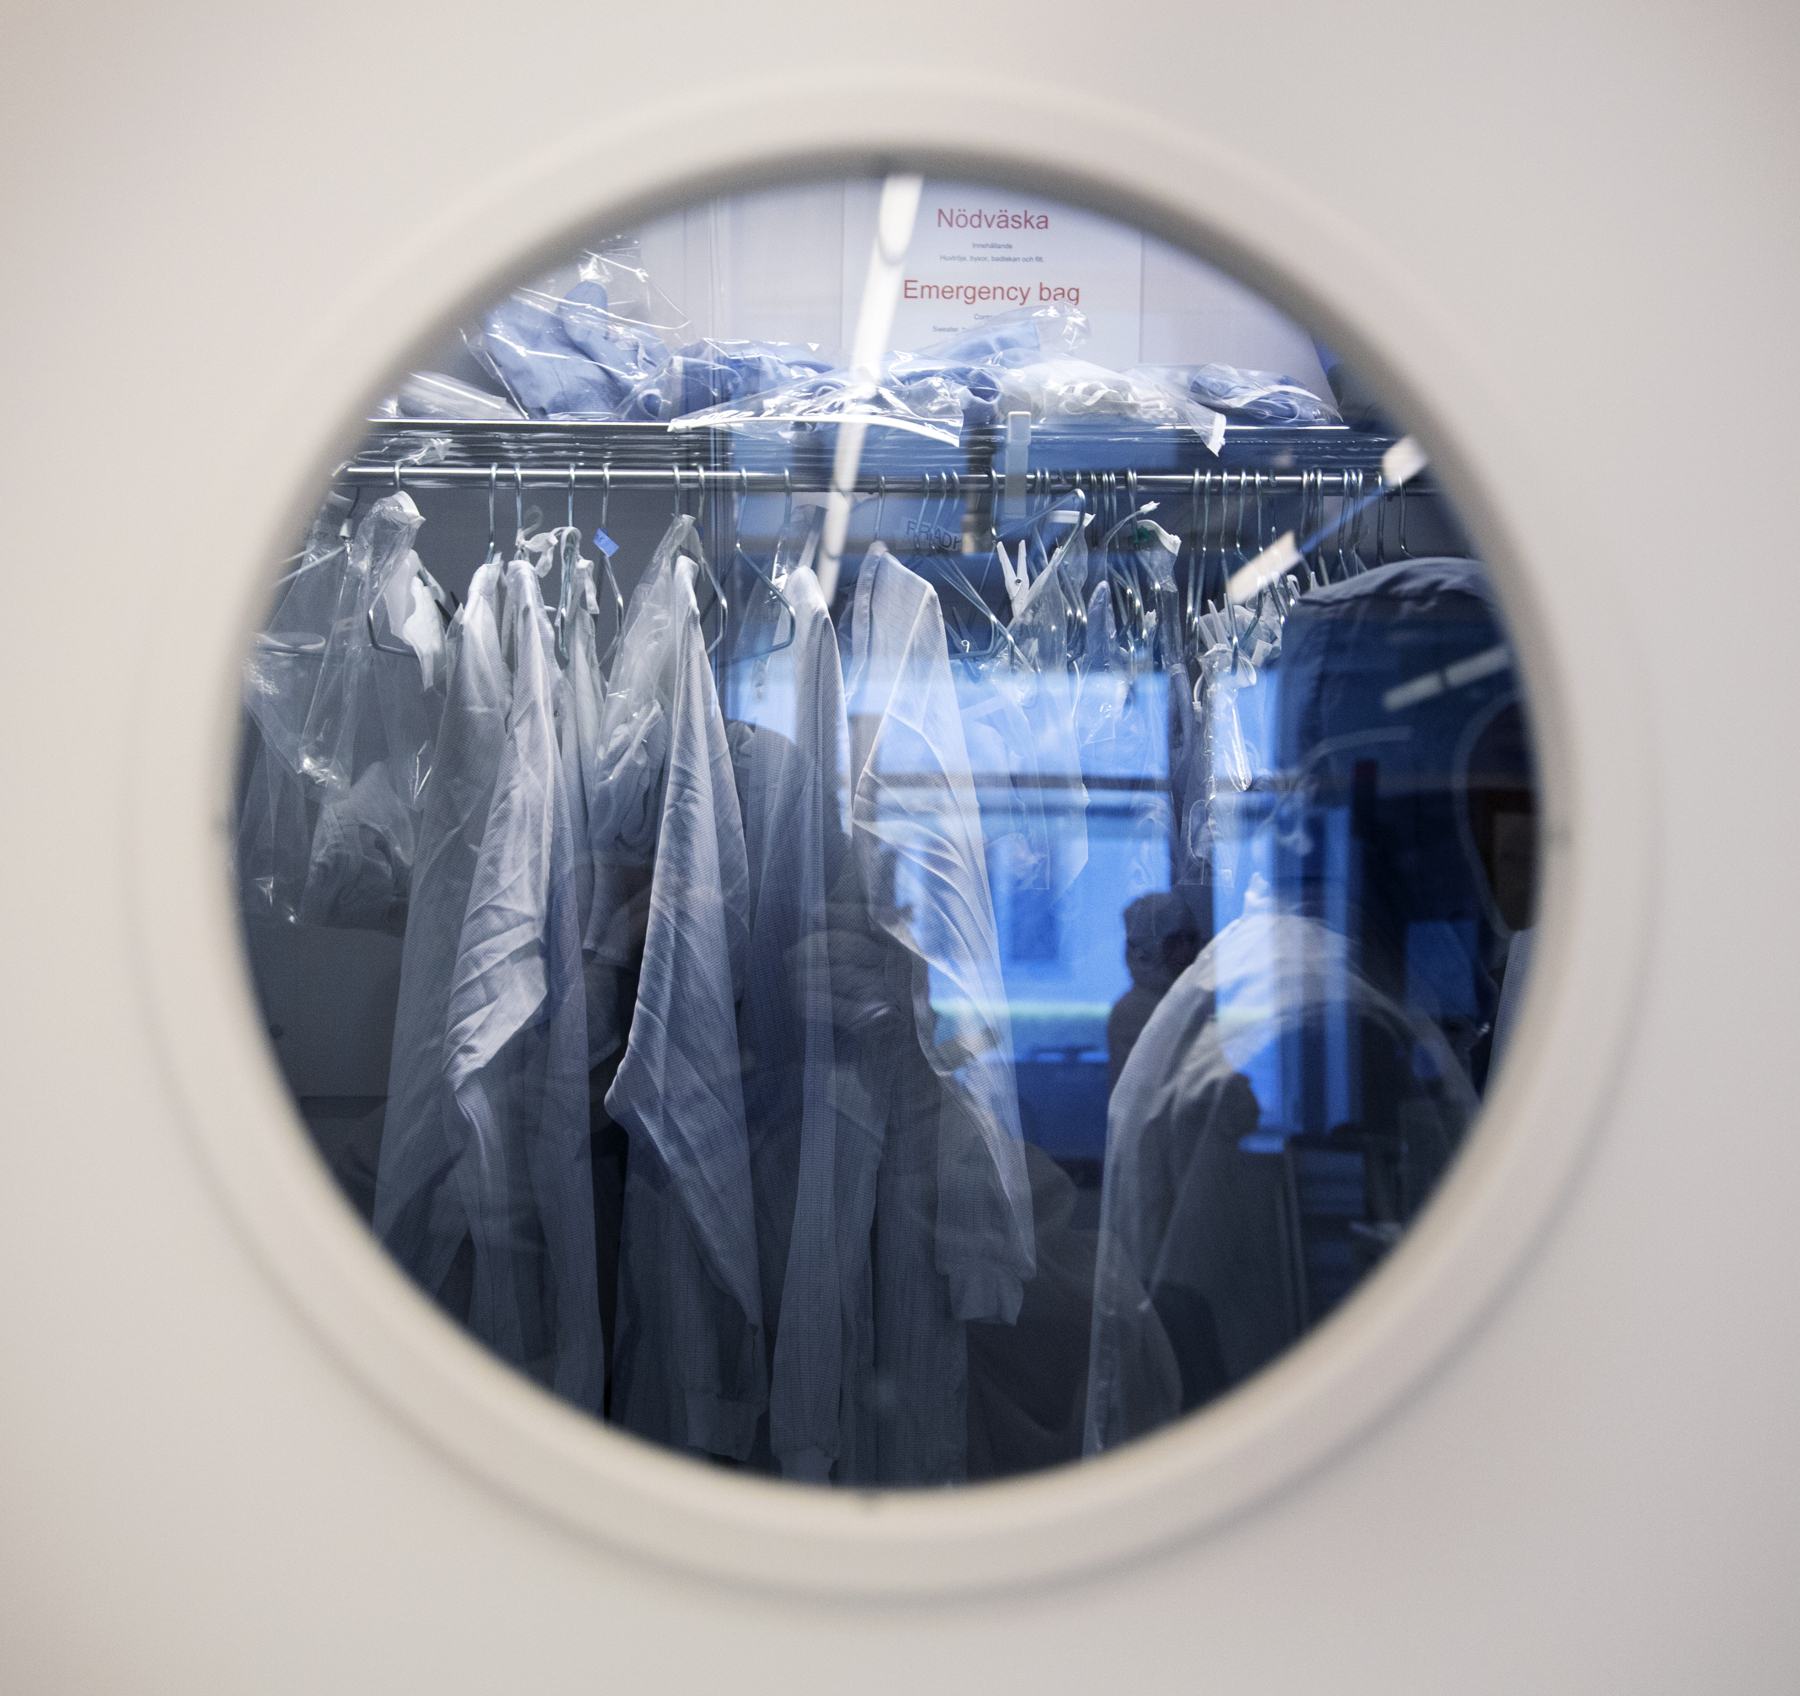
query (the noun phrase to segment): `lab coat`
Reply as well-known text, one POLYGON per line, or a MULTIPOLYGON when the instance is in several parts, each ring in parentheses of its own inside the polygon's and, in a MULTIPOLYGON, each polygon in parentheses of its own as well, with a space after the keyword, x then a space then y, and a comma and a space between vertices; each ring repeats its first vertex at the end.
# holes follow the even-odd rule
POLYGON ((560 686, 536 574, 518 560, 477 571, 453 649, 436 780, 430 784, 404 950, 374 1222, 378 1234, 409 1273, 499 1354, 578 1406, 600 1410, 605 1364, 596 1286, 588 1144, 586 1021, 574 882, 575 843, 555 732, 555 690, 560 686))

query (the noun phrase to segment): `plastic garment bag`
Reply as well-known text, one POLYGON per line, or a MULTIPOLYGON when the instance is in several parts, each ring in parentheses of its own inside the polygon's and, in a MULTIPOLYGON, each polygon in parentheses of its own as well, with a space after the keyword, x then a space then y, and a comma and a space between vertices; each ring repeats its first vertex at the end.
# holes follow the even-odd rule
POLYGON ((383 614, 392 612, 384 597, 395 574, 408 569, 414 541, 424 520, 408 494, 396 493, 375 502, 356 527, 331 621, 316 687, 305 722, 300 753, 302 772, 324 797, 346 795, 357 773, 362 714, 375 711, 373 676, 380 656, 371 639, 367 618, 381 600, 383 614))
POLYGON ((238 874, 243 910, 247 918, 291 924, 296 921, 310 859, 314 817, 303 785, 258 735, 241 795, 236 848, 238 874))
POLYGON ((951 1282, 953 1307, 965 1319, 1011 1318, 1031 1269, 1029 1196, 1020 1151, 1010 1032, 977 806, 947 654, 942 616, 934 590, 878 544, 866 557, 856 583, 849 637, 851 660, 846 681, 851 727, 851 820, 854 848, 878 925, 930 972, 917 978, 913 1003, 920 1046, 947 1088, 937 1229, 937 1262, 951 1282))
POLYGON ((305 879, 296 914, 299 924, 327 928, 378 930, 401 936, 405 928, 417 834, 417 815, 403 802, 385 760, 366 765, 348 791, 323 803, 312 830, 305 879))
POLYGON ((380 663, 372 667, 377 734, 397 797, 413 814, 421 811, 443 705, 447 597, 424 569, 418 554, 410 549, 397 565, 376 561, 383 569, 371 572, 371 604, 375 607, 378 626, 385 623, 392 646, 370 652, 380 663), (395 647, 411 649, 411 661, 395 647))
POLYGON ((1112 587, 1105 580, 1095 587, 1088 603, 1084 666, 1074 720, 1088 802, 1090 835, 1096 832, 1101 814, 1110 821, 1106 833, 1122 842, 1122 852, 1109 862, 1107 874, 1113 881, 1113 904, 1121 910, 1137 897, 1169 888, 1173 818, 1169 788, 1170 724, 1168 675, 1151 664, 1143 645, 1117 630, 1112 587))
MULTIPOLYGON (((748 873, 735 782, 694 591, 700 545, 693 519, 682 517, 667 532, 633 598, 621 649, 628 660, 608 697, 604 754, 629 763, 630 778, 615 797, 619 814, 600 817, 601 847, 621 834, 635 847, 653 821, 655 842, 636 998, 623 1057, 605 1099, 606 1112, 629 1134, 612 1418, 645 1437, 708 1454, 746 1461, 767 1401, 768 1377, 747 1142, 737 1048, 737 1003, 743 993, 748 945, 748 873)), ((594 924, 603 921, 597 862, 594 924)))
POLYGON ((609 770, 604 729, 606 682, 601 670, 593 618, 598 606, 591 563, 575 554, 572 532, 555 532, 559 540, 568 537, 573 580, 563 598, 568 620, 564 636, 568 658, 557 700, 557 731, 576 847, 575 870, 576 909, 582 944, 590 1069, 604 1061, 621 1042, 616 983, 588 943, 594 920, 596 866, 591 844, 594 821, 606 804, 609 770))
POLYGON ((352 507, 349 497, 333 493, 320 508, 309 527, 297 568, 285 580, 282 592, 245 665, 244 706, 274 754, 289 770, 300 772, 306 728, 320 680, 327 646, 336 618, 349 554, 342 526, 352 507))
POLYGON ((1283 1049, 1301 1065, 1333 1038, 1358 1044, 1363 1055, 1357 1116, 1364 1141, 1391 1158, 1414 1193, 1426 1193, 1457 1149, 1477 1104, 1466 1077, 1435 1027, 1377 991, 1356 968, 1344 936, 1309 918, 1276 912, 1263 900, 1218 934, 1157 1006, 1133 1049, 1109 1107, 1084 1448, 1091 1455, 1148 1432, 1242 1381, 1300 1336, 1309 1319, 1297 1211, 1282 1125, 1267 1125, 1247 1072, 1272 1050, 1283 1049))
POLYGON ((1176 886, 1193 900, 1214 881, 1230 799, 1249 790, 1254 780, 1252 752, 1244 734, 1237 701, 1242 691, 1256 686, 1260 668, 1279 656, 1280 626, 1271 613, 1232 603, 1221 611, 1203 614, 1199 620, 1201 653, 1195 667, 1184 781, 1181 787, 1176 886))
POLYGON ((707 339, 685 345, 635 387, 622 404, 621 415, 627 419, 657 422, 762 393, 831 370, 832 362, 811 345, 707 339))
POLYGON ((1013 1322, 1035 1265, 1031 1204, 1011 1059, 1011 1037, 977 807, 935 592, 878 544, 860 564, 846 632, 852 851, 868 924, 883 961, 869 981, 884 980, 890 1015, 870 1011, 853 1074, 841 1077, 843 1115, 882 1140, 875 1203, 872 1332, 854 1405, 870 1411, 871 1468, 846 1481, 920 1485, 960 1481, 967 1473, 967 1321, 1013 1322))
POLYGON ((452 650, 437 779, 428 792, 405 944, 374 1215, 375 1230, 406 1270, 495 1352, 568 1400, 597 1413, 601 1409, 605 1359, 597 1293, 589 1153, 585 1013, 571 813, 557 747, 554 698, 559 682, 537 577, 527 562, 488 562, 477 572, 452 650))
POLYGON ((967 1480, 974 1481, 1008 1476, 1080 1459, 1082 1453, 1097 1241, 1096 1232, 1077 1223, 1078 1190, 1064 1169, 1045 1152, 1029 1142, 1024 1147, 1034 1218, 1036 1267, 1013 1325, 983 1324, 968 1326, 967 1480))
POLYGON ((239 818, 239 879, 247 915, 293 923, 305 882, 312 837, 312 811, 301 775, 305 728, 317 689, 346 571, 348 548, 340 529, 352 506, 349 497, 334 494, 323 504, 309 528, 297 567, 286 579, 275 608, 244 667, 243 698, 251 740, 250 769, 239 818))
POLYGON ((793 424, 828 425, 851 421, 883 424, 954 447, 960 442, 968 389, 936 370, 889 374, 873 384, 846 370, 807 374, 774 390, 750 394, 675 419, 675 429, 746 428, 784 439, 793 424))
POLYGON ((971 422, 992 423, 1010 411, 1028 411, 1035 421, 1115 419, 1137 431, 1186 427, 1198 433, 1210 451, 1217 453, 1224 440, 1226 419, 1179 388, 1148 378, 1139 371, 1120 373, 1077 358, 1049 358, 1023 349, 998 353, 987 373, 998 392, 990 416, 971 417, 971 422))
POLYGON ((246 707, 262 739, 240 828, 253 913, 307 925, 400 931, 404 922, 418 817, 441 709, 444 634, 437 590, 410 547, 423 520, 407 495, 377 501, 346 543, 339 530, 350 503, 334 496, 315 519, 302 560, 245 670, 246 707), (388 626, 389 646, 377 651, 370 630, 371 615, 388 626))
POLYGON ((1202 366, 1135 366, 1129 375, 1158 382, 1213 410, 1253 424, 1268 426, 1336 425, 1342 422, 1338 410, 1290 377, 1214 363, 1202 366))
POLYGON ((1044 821, 1051 844, 1048 889, 1051 902, 1060 901, 1086 866, 1088 854, 1086 810, 1088 799, 1082 776, 1075 722, 1077 683, 1070 640, 1087 568, 1086 534, 1077 526, 1029 587, 1008 632, 1029 675, 1021 703, 1044 821))
POLYGON ((1001 642, 990 656, 959 656, 951 665, 976 797, 992 886, 1009 885, 1014 894, 1050 900, 1056 876, 1056 845, 1051 838, 1033 728, 1025 710, 1034 695, 1036 679, 1015 649, 1001 642))
POLYGON ((653 329, 609 310, 607 289, 598 279, 583 277, 562 298, 534 289, 519 290, 488 311, 479 335, 471 338, 471 348, 528 417, 618 416, 631 392, 668 360, 667 347, 653 329))
POLYGON ((840 1458, 852 1474, 860 1467, 851 1368, 869 1321, 870 1235, 880 1143, 849 1120, 839 1130, 835 1069, 854 1055, 857 1017, 858 917, 844 886, 850 871, 844 788, 849 739, 836 639, 814 573, 804 568, 787 572, 779 599, 741 563, 728 584, 735 617, 727 691, 728 731, 743 819, 749 871, 750 968, 738 1026, 764 1306, 773 1334, 768 1440, 772 1460, 788 1477, 824 1483, 840 1458))
POLYGON ((510 400, 474 387, 446 374, 437 372, 413 372, 405 379, 389 404, 392 416, 405 419, 481 420, 498 423, 516 421, 525 415, 510 400))
POLYGON ((410 497, 401 492, 378 501, 363 518, 352 538, 299 747, 300 770, 321 807, 298 917, 301 924, 401 930, 404 924, 418 823, 443 701, 443 629, 435 589, 411 545, 424 521, 410 497), (389 646, 377 649, 371 629, 386 624, 389 646))

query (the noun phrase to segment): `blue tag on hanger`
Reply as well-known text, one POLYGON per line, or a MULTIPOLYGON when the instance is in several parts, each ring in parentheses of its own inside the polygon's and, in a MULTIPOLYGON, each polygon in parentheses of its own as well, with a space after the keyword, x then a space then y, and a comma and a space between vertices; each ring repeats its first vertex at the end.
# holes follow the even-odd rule
POLYGON ((601 550, 605 557, 609 559, 618 551, 619 544, 613 541, 603 529, 596 529, 593 539, 594 545, 601 550))

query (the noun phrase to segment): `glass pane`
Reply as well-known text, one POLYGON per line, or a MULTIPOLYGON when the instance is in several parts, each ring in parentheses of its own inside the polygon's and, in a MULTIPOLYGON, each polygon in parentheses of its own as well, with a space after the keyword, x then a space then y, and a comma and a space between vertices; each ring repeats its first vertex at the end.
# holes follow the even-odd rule
POLYGON ((1104 217, 992 186, 899 179, 812 183, 690 207, 589 247, 493 304, 402 383, 322 497, 246 666, 237 867, 249 956, 274 1051, 322 1158, 399 1267, 489 1350, 600 1421, 716 1463, 817 1484, 924 1487, 1018 1474, 1106 1452, 1225 1395, 1328 1318, 1394 1247, 1462 1146, 1506 1041, 1530 956, 1536 835, 1534 762, 1508 636, 1488 579, 1424 459, 1328 347, 1215 267, 1104 217))

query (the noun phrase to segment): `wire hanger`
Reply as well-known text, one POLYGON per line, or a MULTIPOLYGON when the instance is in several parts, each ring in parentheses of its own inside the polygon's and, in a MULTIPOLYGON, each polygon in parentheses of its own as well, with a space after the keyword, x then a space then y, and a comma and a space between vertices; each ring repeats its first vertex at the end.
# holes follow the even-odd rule
POLYGON ((1362 524, 1362 494, 1364 473, 1360 469, 1344 472, 1345 486, 1341 502, 1337 541, 1337 558, 1340 582, 1361 573, 1364 569, 1356 548, 1362 524))
POLYGON ((1187 590, 1182 633, 1186 652, 1190 661, 1198 658, 1201 641, 1201 598, 1204 586, 1204 560, 1202 550, 1202 472, 1196 468, 1192 474, 1190 509, 1190 526, 1193 538, 1186 579, 1187 590))
POLYGON ((490 483, 488 495, 488 535, 487 550, 484 563, 496 563, 499 557, 496 541, 496 527, 495 518, 497 483, 497 463, 490 463, 490 483))
MULTIPOLYGON (((1002 639, 1017 655, 1018 651, 1009 633, 955 562, 948 550, 932 551, 931 562, 937 575, 985 619, 990 628, 990 638, 986 649, 976 650, 965 635, 945 629, 959 647, 957 657, 971 662, 991 657, 997 653, 1002 639)), ((960 481, 953 472, 925 473, 928 495, 935 488, 938 475, 943 477, 943 493, 935 497, 930 526, 924 526, 927 545, 934 543, 938 532, 939 515, 950 503, 953 488, 960 495, 960 481)))
MULTIPOLYGON (((747 660, 765 657, 791 646, 797 636, 797 618, 792 605, 783 590, 770 575, 764 572, 743 548, 740 529, 742 509, 741 503, 738 512, 738 522, 734 524, 733 561, 741 561, 746 569, 765 586, 789 618, 788 636, 769 647, 752 649, 736 657, 747 660)), ((748 498, 748 470, 740 469, 741 500, 748 498)), ((776 632, 780 629, 780 612, 776 616, 776 632)))
MULTIPOLYGON (((1154 618, 1141 591, 1135 548, 1131 550, 1133 557, 1132 569, 1129 575, 1115 563, 1112 545, 1118 536, 1147 513, 1156 510, 1157 502, 1136 504, 1105 533, 1099 548, 1106 562, 1106 570, 1115 595, 1115 618, 1133 646, 1141 646, 1149 641, 1153 632, 1154 618)), ((1135 504, 1137 492, 1135 471, 1128 474, 1128 500, 1135 504)))
MULTIPOLYGON (((708 663, 713 670, 716 688, 719 678, 719 651, 724 639, 729 613, 729 604, 721 583, 708 559, 696 520, 694 562, 698 570, 703 573, 717 605, 719 619, 717 632, 707 644, 708 663)), ((683 502, 684 487, 681 467, 672 469, 675 503, 671 527, 686 517, 683 502)), ((713 608, 700 609, 696 600, 696 612, 704 631, 704 619, 713 608)))
POLYGON ((574 504, 576 465, 570 462, 567 497, 567 519, 559 548, 560 581, 554 647, 558 664, 566 670, 570 659, 569 628, 576 611, 574 603, 583 563, 580 552, 580 536, 574 524, 574 504))
MULTIPOLYGON (((602 555, 602 567, 607 585, 615 604, 615 630, 610 643, 598 662, 602 671, 607 672, 622 639, 625 616, 625 601, 612 563, 611 554, 596 541, 602 555)), ((609 461, 602 467, 603 483, 602 508, 598 533, 605 536, 609 516, 611 485, 611 470, 609 461)))

